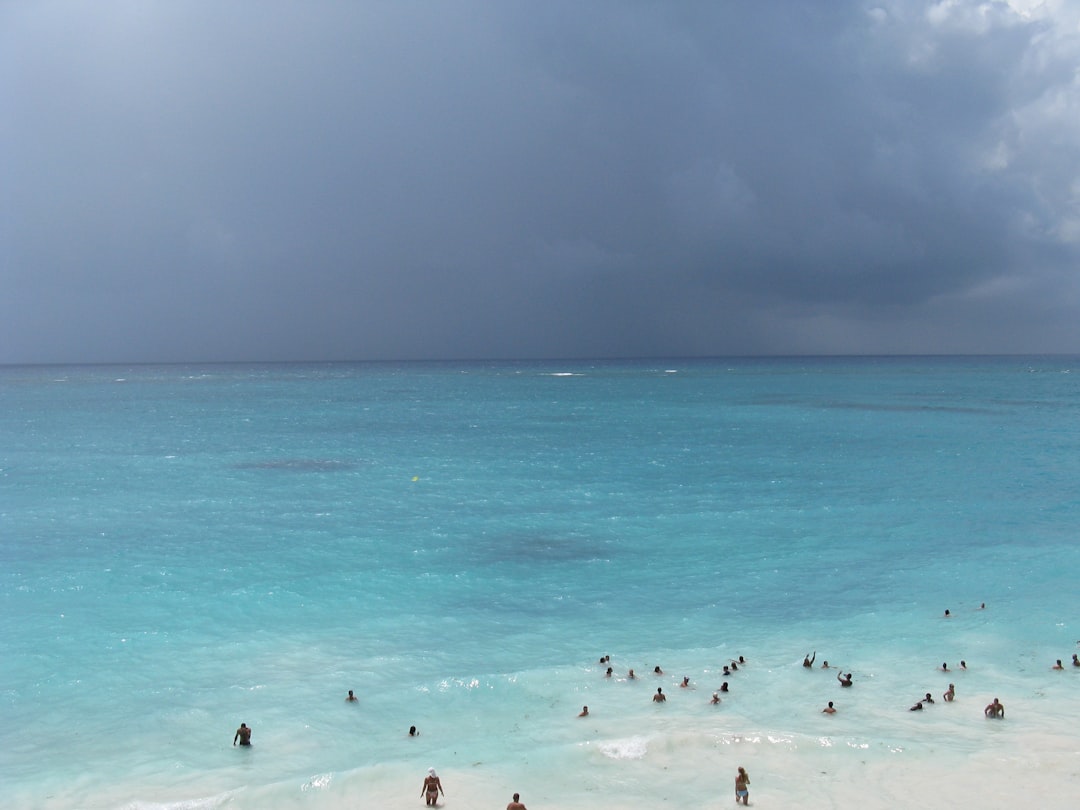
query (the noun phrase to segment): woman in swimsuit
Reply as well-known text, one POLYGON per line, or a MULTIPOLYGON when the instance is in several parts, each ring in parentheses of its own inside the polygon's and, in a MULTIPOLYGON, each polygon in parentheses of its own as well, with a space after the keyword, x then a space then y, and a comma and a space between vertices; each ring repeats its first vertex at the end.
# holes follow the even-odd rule
POLYGON ((750 782, 748 774, 744 768, 740 765, 735 781, 735 786, 736 804, 741 799, 744 805, 748 805, 748 787, 750 782))
POLYGON ((422 794, 426 799, 426 805, 434 807, 437 803, 438 796, 441 792, 445 796, 441 785, 441 781, 437 775, 434 768, 428 768, 428 774, 423 781, 422 794))

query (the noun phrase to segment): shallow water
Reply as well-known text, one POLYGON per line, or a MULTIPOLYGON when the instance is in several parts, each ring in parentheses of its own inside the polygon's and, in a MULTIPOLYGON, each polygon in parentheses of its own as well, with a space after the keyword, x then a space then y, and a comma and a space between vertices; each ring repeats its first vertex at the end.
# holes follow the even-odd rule
POLYGON ((17 807, 417 807, 425 768, 439 768, 451 807, 503 806, 516 789, 529 807, 678 806, 730 799, 736 764, 751 771, 751 804, 883 807, 1013 804, 1018 781, 1042 807, 1066 807, 1079 781, 1080 668, 1048 669, 1078 650, 1075 531, 1080 513, 1080 364, 1075 357, 558 363, 7 368, 0 371, 0 635, 4 689, 0 779, 17 807), (747 659, 720 706, 708 705, 723 665, 742 653, 747 659), (812 650, 855 676, 855 687, 841 690, 833 672, 799 666, 812 650), (986 722, 981 708, 997 694, 1008 707, 1005 723, 986 722), (251 751, 230 746, 240 720, 255 728, 251 751), (921 713, 906 711, 927 690, 938 702, 921 713), (969 671, 944 674, 935 668, 964 658, 969 671), (670 696, 663 706, 650 700, 658 685, 670 696), (613 679, 595 662, 611 653, 613 679), (939 701, 951 680, 957 702, 939 701))

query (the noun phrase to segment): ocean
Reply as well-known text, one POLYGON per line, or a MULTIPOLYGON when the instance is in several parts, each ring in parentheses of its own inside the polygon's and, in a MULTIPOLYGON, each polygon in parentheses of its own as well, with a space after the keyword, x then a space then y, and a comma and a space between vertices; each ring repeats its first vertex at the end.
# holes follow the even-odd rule
POLYGON ((448 808, 503 808, 515 791, 530 809, 729 805, 737 766, 750 772, 750 804, 765 807, 1073 807, 1080 784, 1080 595, 1080 357, 1048 356, 21 367, 0 370, 0 807, 158 809, 419 807, 427 768, 438 770, 448 808), (1007 707, 1004 721, 986 720, 982 709, 996 696, 1007 707), (241 721, 254 730, 249 749, 231 744, 241 721), (928 691, 936 703, 908 711, 928 691))

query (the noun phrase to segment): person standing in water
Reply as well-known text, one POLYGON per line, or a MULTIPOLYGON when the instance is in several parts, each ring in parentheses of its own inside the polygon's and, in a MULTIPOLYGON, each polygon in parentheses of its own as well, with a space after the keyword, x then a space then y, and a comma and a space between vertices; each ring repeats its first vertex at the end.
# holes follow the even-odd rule
POLYGON ((520 802, 520 796, 518 793, 514 793, 511 802, 507 806, 507 810, 527 810, 525 805, 520 802))
POLYGON ((251 737, 252 729, 242 722, 234 735, 233 745, 236 746, 238 742, 240 746, 251 746, 251 737))
POLYGON ((423 783, 421 795, 425 797, 427 806, 436 806, 438 797, 440 793, 445 797, 440 778, 438 777, 434 768, 429 768, 423 783))
POLYGON ((742 766, 739 766, 737 775, 735 779, 735 788, 736 804, 741 798, 743 805, 748 805, 748 789, 750 782, 748 774, 742 766))

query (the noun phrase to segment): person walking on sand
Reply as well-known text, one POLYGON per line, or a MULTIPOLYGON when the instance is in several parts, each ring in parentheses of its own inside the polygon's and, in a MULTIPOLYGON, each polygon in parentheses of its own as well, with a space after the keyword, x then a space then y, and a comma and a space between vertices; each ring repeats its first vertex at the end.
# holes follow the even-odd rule
POLYGON ((507 806, 507 810, 527 810, 525 805, 520 802, 520 797, 518 793, 514 793, 511 802, 507 806))
POLYGON ((739 766, 737 775, 735 779, 735 788, 736 804, 741 799, 743 805, 748 805, 748 789, 750 782, 748 774, 742 766, 739 766))
POLYGON ((242 722, 234 735, 233 745, 236 746, 238 742, 240 746, 250 746, 252 729, 242 722))
POLYGON ((440 778, 438 777, 434 768, 429 768, 423 783, 421 795, 425 797, 426 805, 433 807, 437 805, 437 800, 440 793, 445 797, 440 778))

